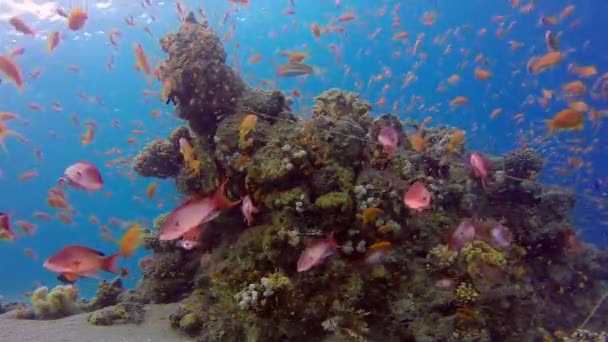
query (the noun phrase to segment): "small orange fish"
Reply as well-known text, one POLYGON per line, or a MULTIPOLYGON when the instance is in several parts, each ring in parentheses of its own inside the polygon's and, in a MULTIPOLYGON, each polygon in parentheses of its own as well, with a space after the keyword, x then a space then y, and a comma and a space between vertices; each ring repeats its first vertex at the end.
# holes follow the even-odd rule
POLYGON ((77 31, 83 28, 88 18, 88 14, 87 13, 84 9, 79 8, 75 8, 70 11, 68 19, 68 28, 74 31, 77 31))
POLYGON ((456 152, 460 149, 464 142, 465 138, 466 132, 462 130, 457 130, 451 135, 450 139, 446 145, 446 151, 451 153, 456 152))
POLYGON ((364 225, 373 224, 374 224, 376 219, 385 213, 384 212, 383 210, 379 208, 365 208, 367 209, 363 210, 362 217, 362 221, 364 225))
POLYGON ((581 131, 584 127, 584 115, 572 109, 568 108, 559 112, 551 119, 545 121, 548 127, 549 131, 546 137, 552 136, 556 130, 574 130, 581 131))
POLYGON ((38 173, 39 172, 31 170, 33 171, 28 171, 22 172, 19 176, 20 181, 25 182, 30 180, 38 176, 38 173))
POLYGON ((13 17, 9 20, 9 24, 11 24, 17 31, 26 35, 35 35, 35 31, 27 24, 24 21, 17 17, 13 17))
POLYGON ((258 54, 257 54, 253 56, 251 56, 248 60, 248 64, 255 64, 259 63, 262 59, 262 56, 258 54))
POLYGON ((469 99, 467 97, 463 96, 458 96, 456 97, 450 101, 450 105, 451 107, 455 107, 461 105, 467 104, 469 103, 469 99))
POLYGON ((474 72, 474 77, 478 80, 487 80, 491 78, 492 77, 492 73, 491 72, 480 68, 476 68, 474 72))
POLYGON ((495 109, 491 112, 490 117, 493 119, 499 116, 502 112, 502 108, 497 108, 495 109))
POLYGON ((23 91, 24 87, 24 82, 21 70, 12 59, 11 57, 7 56, 0 56, 0 71, 9 79, 15 84, 19 90, 23 91))
POLYGON ((60 33, 56 31, 51 31, 53 32, 50 32, 47 38, 47 53, 50 53, 54 51, 54 50, 58 45, 60 41, 60 33))
POLYGON ((85 132, 81 137, 81 142, 83 146, 87 146, 88 145, 93 141, 94 137, 94 125, 87 125, 87 128, 85 132))
POLYGON ((320 26, 316 23, 312 23, 310 27, 313 34, 316 39, 319 39, 321 34, 321 30, 320 26))
POLYGON ((585 78, 592 77, 598 74, 598 71, 595 65, 587 66, 577 66, 577 65, 573 63, 568 66, 568 70, 569 72, 577 75, 577 76, 585 78))
POLYGON ((540 73, 550 68, 555 66, 561 62, 563 55, 560 51, 552 51, 540 57, 535 57, 529 60, 528 65, 527 64, 528 69, 531 73, 536 74, 540 73))
POLYGON ((119 245, 120 255, 126 258, 129 258, 141 244, 143 236, 142 237, 143 228, 137 224, 135 224, 128 230, 127 230, 119 241, 119 245))
POLYGON ((137 43, 136 45, 135 43, 134 49, 136 60, 136 66, 135 66, 137 70, 142 70, 145 74, 148 79, 149 84, 150 82, 151 72, 151 68, 146 55, 141 44, 137 43))
POLYGON ((27 141, 27 139, 22 135, 8 128, 5 123, 0 121, 0 145, 5 152, 8 153, 8 150, 4 140, 5 140, 5 138, 9 136, 13 136, 18 138, 22 141, 27 141))
POLYGON ((153 182, 149 184, 146 190, 146 194, 148 198, 153 198, 155 195, 158 184, 155 182, 153 182))
POLYGON ((585 94, 587 90, 587 88, 583 82, 579 80, 575 81, 573 81, 562 86, 562 90, 568 95, 575 96, 581 96, 585 94))
POLYGON ((411 137, 410 142, 412 146, 413 150, 414 150, 421 153, 425 151, 426 142, 424 138, 421 134, 417 133, 411 137))

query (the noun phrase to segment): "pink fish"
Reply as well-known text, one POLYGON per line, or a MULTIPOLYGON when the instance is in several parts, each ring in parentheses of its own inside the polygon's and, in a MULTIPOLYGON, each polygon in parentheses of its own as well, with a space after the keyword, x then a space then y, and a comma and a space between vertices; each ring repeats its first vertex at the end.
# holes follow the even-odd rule
POLYGON ((472 152, 470 158, 470 164, 473 170, 475 177, 481 180, 483 188, 487 190, 487 182, 489 174, 489 168, 487 160, 478 152, 472 152))
POLYGON ((475 238, 476 232, 474 225, 470 219, 466 219, 461 222, 452 235, 448 244, 448 249, 458 251, 463 248, 465 244, 471 241, 475 238))
POLYGON ((490 229, 491 244, 495 247, 502 248, 510 247, 513 237, 511 231, 507 228, 500 224, 499 224, 490 229))
POLYGON ((297 262, 297 271, 302 272, 306 271, 320 264, 328 257, 334 254, 338 247, 337 243, 334 238, 333 233, 331 233, 326 240, 316 242, 306 247, 300 256, 297 262))
POLYGON ((389 126, 385 126, 379 131, 378 136, 378 141, 383 147, 383 152, 389 155, 393 153, 399 142, 399 132, 393 127, 389 126))
POLYGON ((220 185, 212 197, 203 197, 195 195, 187 200, 177 208, 173 210, 160 230, 160 240, 174 240, 179 238, 192 229, 197 226, 213 220, 220 214, 222 209, 229 208, 239 203, 241 201, 231 201, 225 197, 224 192, 225 182, 220 185))
POLYGON ((99 278, 98 270, 102 270, 113 273, 120 273, 116 263, 120 255, 116 254, 106 257, 103 252, 85 246, 75 245, 70 245, 65 247, 50 257, 44 262, 43 266, 49 270, 60 274, 58 279, 64 282, 73 283, 78 279, 84 277, 88 277, 99 278))
POLYGON ((206 229, 208 225, 206 224, 202 224, 191 229, 182 235, 181 239, 178 244, 182 248, 186 250, 191 250, 195 248, 199 245, 199 240, 201 235, 206 229))
POLYGON ((93 164, 86 162, 77 162, 66 169, 63 177, 59 179, 60 184, 67 181, 71 186, 89 191, 96 191, 103 188, 103 180, 99 169, 93 164))
POLYGON ((244 221, 246 222, 248 226, 252 226, 254 220, 253 215, 259 213, 259 209, 255 207, 249 195, 248 195, 243 198, 242 199, 242 205, 241 209, 244 217, 244 221))
POLYGON ((418 181, 416 183, 412 184, 404 195, 403 199, 404 203, 407 207, 416 211, 417 212, 422 212, 422 211, 430 208, 431 200, 431 194, 422 182, 418 181))

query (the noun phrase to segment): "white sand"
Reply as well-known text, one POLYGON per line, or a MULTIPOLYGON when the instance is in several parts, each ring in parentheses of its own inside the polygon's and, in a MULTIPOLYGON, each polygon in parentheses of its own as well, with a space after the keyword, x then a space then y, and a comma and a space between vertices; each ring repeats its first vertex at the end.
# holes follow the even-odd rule
POLYGON ((145 321, 140 325, 129 324, 104 327, 91 325, 87 321, 88 313, 76 315, 52 321, 20 320, 14 319, 11 312, 0 316, 0 342, 166 342, 189 342, 194 340, 187 337, 181 336, 171 329, 169 325, 169 315, 175 311, 176 304, 169 305, 146 305, 145 321))

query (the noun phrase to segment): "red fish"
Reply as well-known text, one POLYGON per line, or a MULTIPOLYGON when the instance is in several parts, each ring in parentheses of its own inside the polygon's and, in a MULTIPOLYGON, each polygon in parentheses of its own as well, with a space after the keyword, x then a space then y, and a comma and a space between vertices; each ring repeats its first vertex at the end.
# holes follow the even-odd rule
POLYGON ((89 191, 96 191, 103 188, 103 180, 99 169, 93 164, 86 162, 77 162, 66 169, 63 177, 60 178, 60 183, 67 181, 71 186, 89 191))
POLYGON ((60 274, 58 279, 68 283, 73 283, 78 279, 84 277, 90 277, 99 278, 98 271, 103 270, 112 273, 120 273, 117 264, 119 253, 106 257, 104 253, 85 246, 75 245, 68 245, 50 257, 44 262, 43 267, 60 274))
POLYGON ((12 231, 10 222, 10 218, 11 214, 7 213, 0 213, 0 240, 5 240, 12 241, 16 236, 16 234, 12 231))
POLYGON ((242 208, 241 208, 244 218, 244 219, 248 226, 252 226, 254 220, 253 215, 259 213, 259 209, 255 207, 249 195, 248 195, 243 198, 242 199, 242 208))
POLYGON ((316 242, 307 246, 300 256, 297 262, 297 271, 302 272, 306 271, 320 264, 328 257, 332 255, 337 251, 338 245, 332 233, 331 233, 326 240, 316 242))
POLYGON ((24 90, 24 82, 21 70, 9 56, 0 56, 0 69, 6 77, 12 81, 19 90, 24 90))
POLYGON ((383 146, 383 151, 388 155, 392 155, 397 146, 399 142, 399 132, 393 127, 389 126, 385 126, 379 131, 377 139, 379 143, 383 146))
POLYGON ((208 197, 194 196, 190 198, 178 207, 172 211, 165 223, 160 230, 160 240, 174 240, 180 238, 187 232, 199 225, 213 220, 220 214, 222 209, 233 207, 241 201, 232 202, 224 196, 225 182, 218 187, 212 197, 208 197))
POLYGON ((487 160, 478 152, 472 152, 470 158, 470 164, 473 170, 475 177, 481 180, 483 188, 487 190, 487 182, 489 174, 489 168, 487 160))
POLYGON ((28 35, 35 35, 35 31, 27 24, 24 21, 17 17, 12 17, 9 21, 10 24, 19 32, 28 35))
POLYGON ((463 248, 465 244, 471 241, 475 238, 476 232, 475 227, 470 219, 466 219, 461 222, 452 235, 448 243, 448 250, 459 251, 463 248))
POLYGON ((422 211, 430 208, 431 200, 431 194, 422 182, 418 181, 409 187, 403 198, 404 203, 407 207, 416 211, 417 212, 422 212, 422 211))

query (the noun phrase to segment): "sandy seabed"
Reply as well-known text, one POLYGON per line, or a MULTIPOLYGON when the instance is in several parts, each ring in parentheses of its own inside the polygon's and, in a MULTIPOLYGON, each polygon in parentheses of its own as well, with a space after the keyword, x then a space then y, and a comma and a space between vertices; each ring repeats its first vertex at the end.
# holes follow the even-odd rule
POLYGON ((166 342, 190 342, 194 340, 179 335, 169 327, 169 315, 176 310, 175 304, 169 305, 146 305, 145 321, 140 325, 129 324, 103 327, 104 326, 94 326, 87 322, 87 318, 90 313, 84 313, 56 320, 45 321, 35 320, 22 320, 14 319, 14 313, 10 312, 0 315, 0 342, 166 342))

